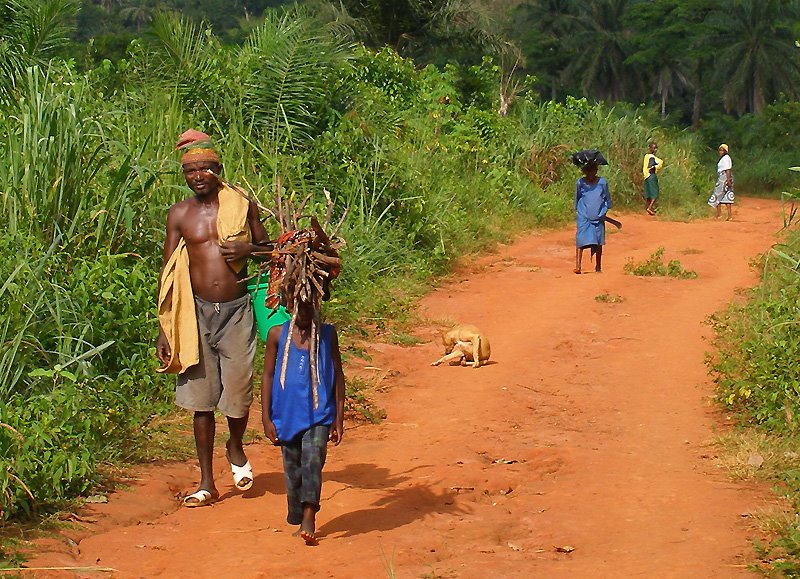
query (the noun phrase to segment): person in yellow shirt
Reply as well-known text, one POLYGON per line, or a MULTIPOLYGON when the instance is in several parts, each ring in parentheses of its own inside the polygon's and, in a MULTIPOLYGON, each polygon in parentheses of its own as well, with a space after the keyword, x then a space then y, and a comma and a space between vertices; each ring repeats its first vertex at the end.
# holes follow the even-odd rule
POLYGON ((649 152, 644 156, 643 165, 644 189, 645 210, 650 215, 655 215, 655 204, 659 194, 659 185, 657 173, 660 171, 664 163, 662 159, 658 158, 655 154, 658 148, 656 142, 649 143, 649 152))

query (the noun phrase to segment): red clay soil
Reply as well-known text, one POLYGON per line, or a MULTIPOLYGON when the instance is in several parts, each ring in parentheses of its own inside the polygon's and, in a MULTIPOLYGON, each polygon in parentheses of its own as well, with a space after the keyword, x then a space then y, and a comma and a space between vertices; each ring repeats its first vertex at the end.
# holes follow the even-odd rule
MULTIPOLYGON (((734 298, 736 289, 757 283, 748 261, 771 246, 781 221, 778 202, 743 199, 736 207, 735 221, 666 222, 643 215, 624 215, 624 229, 609 234, 602 274, 573 275, 574 232, 570 229, 526 236, 495 254, 474 260, 421 301, 420 311, 431 323, 417 332, 427 343, 414 347, 374 344, 369 365, 352 363, 350 375, 374 373, 383 386, 376 399, 389 415, 383 423, 350 428, 341 447, 330 449, 318 522, 319 547, 306 547, 285 522, 285 498, 279 451, 261 442, 246 447, 256 473, 253 490, 235 493, 221 448, 215 462, 222 499, 214 507, 181 509, 175 495, 194 490, 200 474, 193 463, 146 467, 131 487, 83 513, 84 523, 61 538, 41 542, 29 566, 100 566, 118 569, 117 577, 371 577, 667 577, 698 578, 747 576, 754 531, 743 514, 763 506, 768 494, 752 485, 732 482, 714 462, 714 432, 727 418, 710 403, 712 387, 703 362, 710 330, 702 321, 734 298), (492 339, 492 362, 482 369, 429 366, 441 353, 437 335, 443 323, 474 323, 492 339), (693 280, 633 277, 622 273, 626 259, 643 260, 659 247, 700 276, 693 280), (600 303, 594 297, 604 293, 624 298, 623 303, 600 303)), ((254 413, 251 426, 260 428, 260 416, 254 413)))

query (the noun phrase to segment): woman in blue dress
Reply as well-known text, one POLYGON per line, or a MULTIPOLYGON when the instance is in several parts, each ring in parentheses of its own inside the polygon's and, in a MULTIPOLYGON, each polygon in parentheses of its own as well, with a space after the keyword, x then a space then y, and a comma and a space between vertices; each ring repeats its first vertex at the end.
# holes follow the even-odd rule
POLYGON ((606 179, 597 175, 599 165, 608 163, 598 150, 586 150, 573 154, 572 159, 573 163, 582 169, 584 176, 576 182, 575 204, 576 216, 576 259, 574 273, 580 274, 583 250, 589 247, 595 260, 595 269, 596 273, 601 273, 602 250, 605 240, 605 215, 612 206, 612 201, 606 179))

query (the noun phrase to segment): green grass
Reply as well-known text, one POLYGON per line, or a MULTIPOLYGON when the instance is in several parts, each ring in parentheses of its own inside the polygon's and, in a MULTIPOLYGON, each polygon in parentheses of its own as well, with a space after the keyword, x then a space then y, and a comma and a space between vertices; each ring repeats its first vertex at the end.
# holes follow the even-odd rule
POLYGON ((693 271, 684 269, 678 260, 671 260, 665 264, 663 258, 665 248, 659 247, 649 258, 641 262, 637 263, 630 257, 624 266, 624 271, 626 274, 643 277, 671 277, 681 279, 693 279, 697 277, 697 273, 693 271))

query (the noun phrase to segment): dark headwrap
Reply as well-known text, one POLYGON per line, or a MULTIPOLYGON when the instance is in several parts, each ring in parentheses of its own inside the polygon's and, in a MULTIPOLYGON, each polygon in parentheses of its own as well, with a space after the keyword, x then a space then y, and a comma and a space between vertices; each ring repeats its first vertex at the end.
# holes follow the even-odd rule
POLYGON ((577 167, 582 168, 592 165, 598 166, 599 165, 608 165, 607 161, 599 150, 593 149, 587 149, 572 154, 571 159, 572 161, 577 167))

